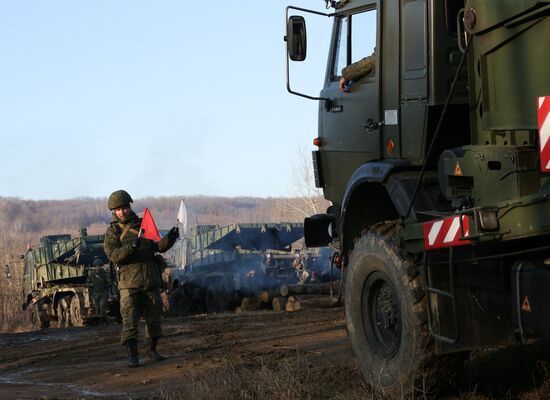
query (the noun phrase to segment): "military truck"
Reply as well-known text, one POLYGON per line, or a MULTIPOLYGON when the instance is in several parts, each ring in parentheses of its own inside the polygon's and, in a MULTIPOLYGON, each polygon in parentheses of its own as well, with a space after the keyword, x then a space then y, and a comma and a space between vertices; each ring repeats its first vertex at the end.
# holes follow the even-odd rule
MULTIPOLYGON (((28 311, 32 325, 38 328, 48 328, 53 321, 58 327, 81 326, 95 320, 97 316, 93 307, 90 288, 87 282, 88 269, 92 267, 92 263, 96 259, 102 260, 104 264, 108 263, 103 247, 104 235, 88 235, 87 230, 82 228, 78 237, 73 238, 70 234, 49 235, 41 238, 39 247, 31 248, 22 257, 24 271, 23 278, 23 289, 25 298, 23 309, 28 311)), ((117 309, 115 292, 111 292, 108 307, 112 310, 117 309)))
POLYGON ((292 244, 303 238, 303 223, 244 223, 225 226, 207 225, 195 225, 183 239, 173 246, 173 261, 168 262, 176 267, 171 270, 171 308, 174 313, 206 311, 211 312, 221 312, 234 308, 243 297, 254 295, 258 291, 277 287, 284 283, 295 283, 297 279, 296 270, 291 266, 294 258, 292 244), (269 253, 273 263, 265 262, 269 253))
POLYGON ((318 135, 314 139, 313 159, 316 185, 332 203, 327 212, 305 219, 306 246, 332 245, 345 276, 345 312, 351 345, 367 382, 381 392, 405 396, 420 387, 428 388, 464 364, 470 350, 550 337, 550 314, 545 311, 550 299, 550 181, 549 173, 550 91, 548 40, 550 36, 550 0, 346 0, 326 1, 327 9, 320 11, 290 6, 286 8, 287 88, 291 93, 318 101, 318 135), (314 69, 326 71, 320 95, 294 90, 288 61, 307 61, 306 21, 319 17, 333 19, 333 31, 321 34, 329 38, 328 65, 314 69), (374 48, 375 70, 340 85, 343 68, 371 54, 374 48))

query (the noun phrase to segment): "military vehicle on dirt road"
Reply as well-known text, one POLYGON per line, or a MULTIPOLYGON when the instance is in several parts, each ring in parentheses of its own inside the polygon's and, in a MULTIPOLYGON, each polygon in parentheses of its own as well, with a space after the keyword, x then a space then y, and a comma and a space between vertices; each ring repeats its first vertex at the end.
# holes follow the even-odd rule
MULTIPOLYGON (((69 234, 43 236, 40 240, 40 246, 36 248, 30 248, 22 258, 24 271, 23 278, 23 287, 25 299, 23 307, 28 313, 32 325, 38 328, 48 328, 52 322, 59 327, 82 326, 97 319, 91 298, 92 294, 87 281, 88 271, 96 259, 100 259, 104 264, 108 263, 103 247, 104 235, 87 235, 86 229, 81 229, 79 237, 72 238, 69 234)), ((114 313, 118 310, 118 306, 114 279, 111 279, 111 291, 107 307, 114 313)))
POLYGON ((305 219, 306 246, 332 245, 345 274, 345 304, 347 327, 354 352, 367 382, 380 392, 403 396, 441 381, 466 361, 470 350, 550 337, 550 314, 545 310, 550 301, 550 108, 549 45, 550 32, 550 0, 345 0, 326 1, 327 12, 289 6, 286 11, 287 85, 289 92, 319 101, 318 136, 313 140, 317 148, 313 153, 316 184, 333 204, 325 213, 305 219), (289 78, 289 60, 306 61, 306 15, 308 19, 331 17, 334 25, 329 41, 328 66, 313 66, 327 73, 319 96, 292 90, 289 78), (343 68, 374 52, 374 71, 339 85, 343 68))
POLYGON ((244 223, 225 226, 207 225, 197 225, 191 228, 190 233, 174 245, 173 258, 169 263, 174 265, 170 278, 171 296, 170 307, 173 313, 183 313, 203 311, 214 312, 221 312, 234 308, 243 297, 254 295, 257 291, 277 287, 284 283, 296 283, 298 278, 291 262, 295 256, 292 244, 303 238, 303 223, 244 223), (269 253, 272 262, 265 263, 269 253))

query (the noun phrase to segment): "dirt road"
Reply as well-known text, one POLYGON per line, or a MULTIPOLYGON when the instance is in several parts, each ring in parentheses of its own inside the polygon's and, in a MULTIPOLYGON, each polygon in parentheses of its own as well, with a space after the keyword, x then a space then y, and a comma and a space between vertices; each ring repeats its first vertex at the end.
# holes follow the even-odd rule
POLYGON ((146 345, 144 339, 140 344, 142 367, 135 369, 127 369, 125 348, 118 343, 119 327, 115 325, 82 328, 50 329, 44 331, 0 335, 0 398, 7 399, 123 397, 139 398, 162 392, 189 390, 189 385, 213 374, 249 368, 257 370, 285 359, 305 359, 316 368, 340 368, 353 370, 355 368, 345 330, 342 309, 318 309, 292 313, 257 312, 243 315, 229 314, 166 319, 162 322, 165 336, 158 349, 170 357, 161 363, 149 361, 144 353, 146 345))
MULTIPOLYGON (((166 337, 158 348, 170 358, 160 363, 149 361, 144 354, 145 340, 141 340, 142 366, 136 369, 127 369, 125 348, 118 343, 119 326, 115 325, 82 328, 50 329, 44 331, 0 335, 0 399, 90 399, 94 398, 137 399, 153 398, 168 399, 200 399, 265 398, 273 399, 330 398, 351 399, 376 398, 364 384, 352 356, 345 328, 342 308, 329 309, 308 309, 293 313, 257 312, 243 315, 227 314, 165 319, 163 325, 166 337)), ((501 398, 520 399, 545 398, 549 384, 547 369, 541 371, 540 353, 549 354, 548 347, 528 351, 517 349, 480 357, 470 363, 465 374, 454 389, 440 397, 447 399, 478 399, 501 398)))

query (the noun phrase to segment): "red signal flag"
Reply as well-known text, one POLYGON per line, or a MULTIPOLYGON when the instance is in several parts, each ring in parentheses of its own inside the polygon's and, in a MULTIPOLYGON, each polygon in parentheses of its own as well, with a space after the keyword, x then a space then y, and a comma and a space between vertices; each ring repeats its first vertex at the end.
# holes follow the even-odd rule
POLYGON ((140 229, 143 232, 142 235, 143 238, 157 241, 161 239, 157 228, 153 218, 147 207, 145 208, 140 229))

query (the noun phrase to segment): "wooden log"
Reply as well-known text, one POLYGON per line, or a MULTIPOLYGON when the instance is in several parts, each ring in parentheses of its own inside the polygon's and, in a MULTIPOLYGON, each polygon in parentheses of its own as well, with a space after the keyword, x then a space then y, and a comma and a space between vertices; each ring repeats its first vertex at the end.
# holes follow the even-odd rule
POLYGON ((288 312, 294 312, 300 309, 300 305, 297 306, 297 302, 296 297, 292 296, 288 296, 287 301, 285 307, 285 311, 288 312))
POLYGON ((333 298, 332 300, 329 295, 301 295, 299 296, 293 296, 293 306, 295 311, 302 309, 321 308, 329 308, 337 306, 337 299, 333 298))
POLYGON ((244 297, 241 301, 241 306, 240 304, 241 312, 246 311, 255 311, 259 309, 259 305, 258 302, 255 297, 244 297))
POLYGON ((295 284, 293 285, 287 285, 285 284, 280 287, 279 291, 281 296, 286 297, 290 295, 298 294, 302 294, 304 291, 304 286, 295 284))
POLYGON ((263 290, 258 292, 254 295, 259 304, 260 303, 266 304, 270 304, 275 297, 280 296, 279 291, 280 290, 263 290))
MULTIPOLYGON (((308 294, 330 294, 330 283, 318 283, 316 284, 312 284, 304 285, 304 292, 308 294)), ((333 284, 332 291, 333 289, 333 294, 338 294, 340 285, 339 281, 334 281, 333 284)))
POLYGON ((285 311, 286 309, 287 299, 286 297, 278 296, 279 297, 274 297, 272 301, 272 307, 274 312, 278 312, 285 311))

